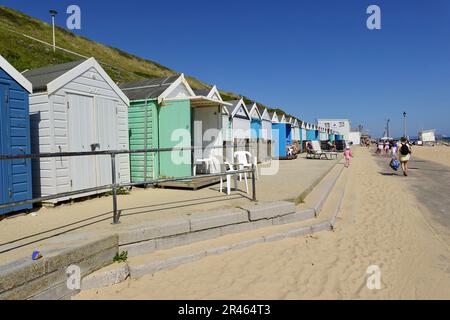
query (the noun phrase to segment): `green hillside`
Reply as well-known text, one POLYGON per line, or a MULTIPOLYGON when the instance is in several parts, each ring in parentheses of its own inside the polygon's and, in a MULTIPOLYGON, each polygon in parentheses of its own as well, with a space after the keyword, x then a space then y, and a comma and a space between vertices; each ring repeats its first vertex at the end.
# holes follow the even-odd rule
MULTIPOLYGON (((51 25, 12 9, 0 5, 0 53, 19 71, 68 62, 81 59, 80 56, 57 49, 55 53, 50 46, 30 38, 32 37, 47 43, 52 43, 52 34, 51 25)), ((57 46, 76 53, 86 57, 95 57, 102 65, 114 81, 121 82, 173 75, 179 73, 158 63, 135 56, 116 48, 101 44, 70 32, 57 26, 56 31, 57 46)), ((191 86, 195 89, 211 88, 210 85, 192 77, 186 76, 191 86)), ((220 91, 225 100, 237 99, 239 95, 229 92, 220 91)), ((246 102, 255 100, 244 97, 246 102)))

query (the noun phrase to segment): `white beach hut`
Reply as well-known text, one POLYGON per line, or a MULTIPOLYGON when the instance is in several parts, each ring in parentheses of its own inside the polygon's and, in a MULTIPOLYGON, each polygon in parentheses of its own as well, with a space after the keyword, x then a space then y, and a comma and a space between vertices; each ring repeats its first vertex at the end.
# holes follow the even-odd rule
POLYGON ((262 117, 259 111, 257 104, 253 103, 252 105, 248 107, 249 112, 251 120, 251 133, 250 148, 250 152, 252 155, 257 156, 258 162, 262 161, 261 160, 260 152, 261 146, 260 144, 262 140, 262 117))
MULTIPOLYGON (((231 103, 224 102, 216 86, 214 86, 210 89, 198 90, 193 90, 197 97, 191 98, 193 129, 193 144, 197 147, 201 146, 203 148, 194 151, 194 161, 197 159, 210 159, 211 157, 222 161, 227 158, 227 152, 225 144, 228 136, 231 132, 228 107, 231 106, 231 103)), ((210 171, 212 173, 218 173, 221 168, 213 166, 210 171)))
MULTIPOLYGON (((128 110, 129 100, 93 57, 90 59, 36 69, 25 72, 24 76, 33 84, 33 93, 30 97, 31 142, 32 153, 80 152, 114 150, 127 150, 129 146, 128 123, 128 110)), ((84 189, 100 187, 112 184, 110 155, 99 155, 97 156, 87 156, 52 158, 43 158, 33 161, 33 192, 36 197, 47 196, 84 189)), ((118 182, 126 183, 130 182, 129 156, 125 154, 116 156, 116 178, 118 182)), ((48 202, 52 203, 103 192, 107 189, 74 196, 63 197, 48 202)))
POLYGON ((235 146, 234 151, 249 151, 249 146, 251 135, 251 119, 247 108, 242 98, 239 100, 227 101, 233 105, 230 107, 231 113, 232 128, 232 132, 233 142, 235 146))
POLYGON ((267 109, 268 108, 259 107, 259 112, 261 115, 262 122, 261 125, 261 153, 259 157, 261 162, 266 162, 272 160, 272 120, 267 109))

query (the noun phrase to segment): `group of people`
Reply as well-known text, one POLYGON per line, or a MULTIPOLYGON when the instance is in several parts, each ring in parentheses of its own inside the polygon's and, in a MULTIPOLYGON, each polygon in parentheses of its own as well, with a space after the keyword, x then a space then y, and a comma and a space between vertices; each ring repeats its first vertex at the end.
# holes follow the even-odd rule
POLYGON ((383 155, 381 154, 390 155, 394 158, 398 158, 400 162, 401 166, 404 176, 408 176, 408 163, 410 159, 412 152, 411 144, 406 137, 402 137, 400 141, 379 141, 377 147, 376 154, 383 155))

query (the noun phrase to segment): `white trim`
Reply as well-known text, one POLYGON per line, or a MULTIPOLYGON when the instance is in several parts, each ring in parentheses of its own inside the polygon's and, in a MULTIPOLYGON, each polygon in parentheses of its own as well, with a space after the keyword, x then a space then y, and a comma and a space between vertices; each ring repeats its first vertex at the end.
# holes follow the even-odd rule
POLYGON ((261 116, 261 120, 264 121, 272 122, 271 121, 271 119, 268 111, 267 108, 264 108, 264 110, 261 116))
POLYGON ((256 103, 253 103, 253 105, 250 110, 249 113, 251 119, 252 119, 251 115, 254 109, 255 110, 256 110, 257 115, 260 121, 262 121, 262 117, 260 113, 256 103))
POLYGON ((242 105, 245 112, 247 116, 248 120, 251 120, 251 118, 247 108, 243 100, 243 98, 242 97, 239 101, 231 114, 231 116, 233 119, 239 110, 241 105, 242 105))
POLYGON ((29 81, 16 69, 5 59, 0 54, 0 67, 11 77, 26 90, 30 93, 34 92, 33 91, 31 82, 29 81))
MULTIPOLYGON (((221 101, 207 97, 201 96, 193 96, 186 99, 193 101, 191 100, 199 100, 207 102, 211 102, 211 104, 218 104, 224 106, 232 106, 232 104, 227 102, 221 101)), ((169 98, 164 100, 167 100, 165 101, 174 100, 180 100, 176 98, 169 98)))
POLYGON ((273 113, 273 115, 271 121, 273 123, 280 123, 280 120, 275 110, 273 113))
POLYGON ((185 85, 185 86, 187 90, 190 95, 190 96, 185 98, 189 99, 190 97, 194 97, 196 96, 194 92, 190 86, 185 78, 183 72, 177 79, 177 80, 170 85, 158 98, 158 103, 161 104, 164 99, 176 88, 181 84, 185 85))
POLYGON ((66 85, 67 84, 87 71, 92 68, 94 68, 110 86, 128 107, 130 103, 128 98, 114 82, 96 60, 92 57, 87 60, 74 68, 70 70, 54 80, 47 84, 47 91, 48 95, 50 95, 66 85))
POLYGON ((223 100, 220 94, 220 93, 217 88, 215 84, 211 89, 207 96, 207 98, 212 98, 214 95, 215 94, 218 96, 220 101, 224 101, 223 100))

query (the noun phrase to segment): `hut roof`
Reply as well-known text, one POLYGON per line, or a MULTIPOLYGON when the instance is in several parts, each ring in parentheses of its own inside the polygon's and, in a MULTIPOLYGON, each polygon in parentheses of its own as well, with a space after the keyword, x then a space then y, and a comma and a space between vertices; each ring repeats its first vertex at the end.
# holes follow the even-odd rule
POLYGON ((40 92, 47 91, 47 85, 54 80, 58 78, 87 60, 81 60, 62 64, 48 66, 27 71, 22 74, 32 83, 33 88, 33 92, 40 92))

